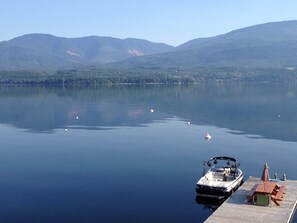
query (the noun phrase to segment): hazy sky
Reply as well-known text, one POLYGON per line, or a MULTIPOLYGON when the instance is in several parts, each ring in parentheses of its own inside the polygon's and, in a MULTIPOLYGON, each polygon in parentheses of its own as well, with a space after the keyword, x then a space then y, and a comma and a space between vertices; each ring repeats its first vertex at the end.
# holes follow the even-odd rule
POLYGON ((268 22, 290 20, 297 20, 297 0, 0 0, 0 6, 1 10, 0 23, 1 30, 0 41, 8 40, 21 35, 31 33, 46 33, 64 37, 80 37, 92 35, 103 36, 110 36, 123 39, 131 37, 136 38, 146 39, 150 41, 167 43, 175 46, 196 38, 213 36, 225 33, 239 28, 268 22))

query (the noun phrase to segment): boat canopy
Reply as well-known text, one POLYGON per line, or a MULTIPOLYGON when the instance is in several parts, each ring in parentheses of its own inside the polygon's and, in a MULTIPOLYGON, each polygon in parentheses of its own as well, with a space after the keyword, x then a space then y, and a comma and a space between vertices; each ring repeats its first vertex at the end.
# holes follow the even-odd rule
POLYGON ((215 160, 224 160, 229 161, 227 160, 231 161, 236 162, 236 159, 231 157, 223 156, 217 156, 219 157, 214 157, 210 158, 209 162, 210 161, 215 160))
POLYGON ((232 157, 222 156, 216 156, 218 157, 214 157, 210 158, 207 162, 204 162, 204 166, 206 166, 206 165, 210 167, 211 166, 214 164, 217 164, 217 161, 226 161, 228 165, 230 165, 230 161, 234 163, 235 164, 231 166, 236 167, 240 164, 238 164, 236 163, 236 159, 232 157))
POLYGON ((214 167, 217 163, 217 161, 226 161, 228 166, 230 166, 230 168, 234 168, 235 169, 234 174, 237 172, 237 167, 240 165, 236 163, 236 159, 232 157, 222 156, 216 156, 218 157, 214 157, 210 158, 207 162, 204 162, 204 166, 202 176, 204 176, 206 172, 206 168, 210 168, 212 166, 214 167), (231 165, 230 161, 233 162, 231 165))

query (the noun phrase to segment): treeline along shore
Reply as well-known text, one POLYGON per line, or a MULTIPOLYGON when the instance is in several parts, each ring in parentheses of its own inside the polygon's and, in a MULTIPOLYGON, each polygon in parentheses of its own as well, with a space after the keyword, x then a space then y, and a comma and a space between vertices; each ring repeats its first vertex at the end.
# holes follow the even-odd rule
POLYGON ((80 69, 58 70, 30 70, 0 71, 0 84, 3 85, 94 85, 117 84, 191 84, 200 83, 223 82, 236 82, 259 83, 281 82, 286 83, 297 83, 297 70, 294 68, 261 69, 235 68, 230 68, 226 67, 220 68, 209 68, 199 67, 197 68, 131 68, 127 69, 119 68, 102 68, 80 69))

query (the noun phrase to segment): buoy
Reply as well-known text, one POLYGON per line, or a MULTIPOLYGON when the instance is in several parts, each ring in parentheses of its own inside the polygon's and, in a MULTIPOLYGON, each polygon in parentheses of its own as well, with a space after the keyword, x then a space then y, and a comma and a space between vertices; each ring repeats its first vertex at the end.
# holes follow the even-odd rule
POLYGON ((66 128, 63 130, 66 132, 69 130, 66 128))
POLYGON ((150 112, 153 113, 154 111, 154 109, 150 109, 150 112))
POLYGON ((188 125, 192 124, 188 121, 188 122, 185 123, 188 125))
POLYGON ((76 115, 76 119, 79 119, 78 115, 77 117, 76 115))
POLYGON ((210 139, 211 141, 212 136, 208 133, 206 133, 205 137, 204 135, 205 140, 209 141, 210 139))

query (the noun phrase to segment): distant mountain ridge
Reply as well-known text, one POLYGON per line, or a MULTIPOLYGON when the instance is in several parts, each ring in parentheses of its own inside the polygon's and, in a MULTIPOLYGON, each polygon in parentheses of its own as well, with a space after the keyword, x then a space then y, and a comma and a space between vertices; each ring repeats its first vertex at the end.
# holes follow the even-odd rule
POLYGON ((12 40, 0 42, 0 69, 37 69, 50 68, 54 69, 61 68, 70 68, 83 65, 98 64, 103 64, 118 61, 129 58, 134 57, 158 53, 162 53, 169 50, 174 47, 160 43, 155 43, 145 40, 129 38, 127 39, 120 39, 109 37, 103 37, 93 36, 78 38, 70 38, 58 37, 47 34, 28 34, 12 39, 12 40))
POLYGON ((155 43, 145 40, 129 38, 130 39, 120 39, 109 37, 103 37, 93 36, 78 38, 70 38, 58 37, 47 34, 30 34, 18 37, 8 41, 0 42, 0 70, 29 69, 65 69, 81 67, 82 66, 87 67, 92 65, 99 66, 134 68, 139 67, 149 68, 180 67, 232 67, 255 68, 268 68, 297 67, 297 21, 285 21, 281 22, 275 22, 252 26, 232 31, 228 33, 208 38, 199 38, 191 40, 179 46, 175 47, 161 43, 155 43))
POLYGON ((126 60, 117 64, 127 67, 146 67, 155 66, 170 67, 174 66, 181 67, 210 67, 208 66, 222 67, 268 68, 290 66, 297 66, 297 21, 286 21, 282 22, 276 22, 253 26, 232 31, 223 35, 207 38, 200 38, 189 41, 175 48, 169 52, 161 54, 126 60))

